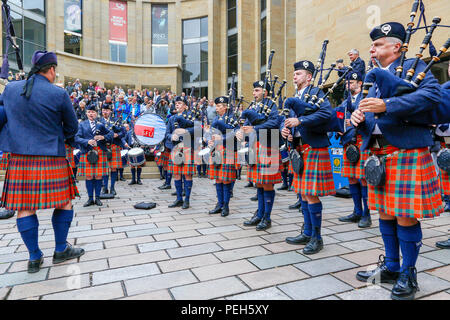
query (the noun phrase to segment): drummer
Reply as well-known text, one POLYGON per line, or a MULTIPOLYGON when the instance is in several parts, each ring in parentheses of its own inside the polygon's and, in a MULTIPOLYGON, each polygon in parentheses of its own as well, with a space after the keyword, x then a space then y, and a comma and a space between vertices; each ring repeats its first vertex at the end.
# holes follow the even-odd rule
POLYGON ((86 176, 86 188, 88 193, 89 199, 83 206, 86 207, 94 205, 101 206, 103 205, 100 199, 100 195, 102 184, 102 177, 108 173, 108 163, 106 155, 107 150, 105 142, 113 139, 113 132, 108 130, 103 124, 97 121, 97 113, 95 104, 90 104, 87 108, 87 112, 88 120, 81 122, 79 126, 78 131, 75 137, 75 141, 80 147, 82 156, 80 162, 80 176, 86 176), (96 152, 98 155, 98 159, 96 162, 91 159, 91 155, 96 152), (95 202, 93 197, 94 191, 95 189, 95 202), (88 161, 88 153, 90 153, 89 158, 91 162, 88 161))
MULTIPOLYGON (((118 121, 115 123, 117 119, 111 117, 112 110, 111 109, 111 104, 105 103, 102 107, 102 117, 100 120, 101 123, 105 125, 107 129, 113 131, 113 137, 112 141, 107 141, 108 144, 110 144, 110 148, 112 155, 111 160, 108 161, 108 165, 110 170, 111 179, 110 194, 116 195, 115 187, 115 183, 118 178, 118 174, 117 170, 123 167, 122 163, 121 152, 124 147, 122 139, 126 134, 125 128, 122 125, 122 121, 118 121)), ((108 181, 109 176, 105 175, 103 178, 104 191, 101 193, 108 194, 108 181)))
MULTIPOLYGON (((141 177, 142 169, 146 165, 145 161, 142 165, 136 166, 129 162, 129 164, 131 168, 132 179, 129 185, 136 185, 134 184, 142 185, 141 177)), ((137 142, 134 137, 132 128, 127 132, 125 140, 125 147, 129 149, 135 148, 133 147, 137 145, 137 142)), ((144 159, 145 160, 145 156, 144 159)))

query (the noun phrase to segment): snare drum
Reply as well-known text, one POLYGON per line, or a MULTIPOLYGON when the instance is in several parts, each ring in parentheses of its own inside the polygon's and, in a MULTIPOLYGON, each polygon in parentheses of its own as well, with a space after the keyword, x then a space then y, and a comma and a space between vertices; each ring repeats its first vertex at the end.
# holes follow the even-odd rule
POLYGON ((149 114, 145 113, 139 117, 136 122, 133 129, 133 133, 138 143, 143 146, 154 146, 162 142, 165 136, 166 129, 166 125, 163 119, 159 116, 155 114, 149 114))
POLYGON ((146 162, 144 150, 141 148, 134 148, 128 151, 128 160, 130 165, 134 167, 137 167, 142 165, 146 162))
POLYGON ((128 150, 121 150, 121 155, 122 163, 123 167, 126 167, 128 164, 128 150))

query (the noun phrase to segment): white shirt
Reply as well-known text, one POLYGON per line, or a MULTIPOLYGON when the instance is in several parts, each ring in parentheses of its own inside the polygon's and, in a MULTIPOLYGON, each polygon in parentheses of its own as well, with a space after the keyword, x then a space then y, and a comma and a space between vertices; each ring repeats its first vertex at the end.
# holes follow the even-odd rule
MULTIPOLYGON (((381 135, 382 133, 378 125, 376 124, 374 129, 372 133, 373 134, 381 135)), ((388 71, 389 71, 389 67, 393 64, 392 63, 390 64, 386 67, 380 69, 382 69, 388 71)))
POLYGON ((440 130, 439 125, 438 125, 435 132, 437 136, 449 137, 450 135, 450 128, 449 128, 445 131, 440 130))

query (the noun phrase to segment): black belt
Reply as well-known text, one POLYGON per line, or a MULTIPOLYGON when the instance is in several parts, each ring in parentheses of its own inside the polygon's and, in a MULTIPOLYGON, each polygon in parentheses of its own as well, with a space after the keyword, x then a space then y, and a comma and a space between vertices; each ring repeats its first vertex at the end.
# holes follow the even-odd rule
POLYGON ((369 147, 376 147, 383 148, 389 146, 387 145, 392 145, 381 135, 372 135, 369 145, 369 147))

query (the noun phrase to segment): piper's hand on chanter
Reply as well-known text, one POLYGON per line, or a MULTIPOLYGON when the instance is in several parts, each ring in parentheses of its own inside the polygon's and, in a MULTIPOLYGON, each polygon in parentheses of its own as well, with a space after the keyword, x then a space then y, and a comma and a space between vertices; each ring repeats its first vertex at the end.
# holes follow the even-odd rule
POLYGON ((214 146, 214 141, 210 140, 208 143, 208 147, 211 148, 214 146))
POLYGON ((281 133, 283 138, 285 139, 289 138, 288 137, 291 133, 289 129, 285 127, 286 128, 283 128, 281 133))
POLYGON ((354 111, 351 116, 351 123, 356 127, 361 123, 365 121, 365 116, 363 112, 359 109, 358 109, 354 111))
POLYGON ((182 128, 179 128, 174 130, 174 134, 181 136, 182 135, 186 133, 186 130, 182 128))
POLYGON ((293 135, 291 134, 289 134, 288 139, 289 142, 293 142, 293 135))
POLYGON ((247 134, 254 130, 254 127, 252 126, 244 126, 241 128, 244 133, 247 134))
POLYGON ((236 137, 238 141, 243 141, 244 134, 243 134, 242 130, 238 130, 236 133, 236 137))
POLYGON ((94 139, 97 141, 100 141, 105 139, 104 136, 100 135, 96 135, 95 137, 94 135, 94 139))
POLYGON ((174 133, 173 135, 172 133, 172 139, 170 140, 174 141, 178 141, 179 140, 179 136, 178 135, 174 133))
POLYGON ((96 147, 97 145, 97 141, 95 140, 89 140, 88 143, 90 145, 93 147, 96 147))
POLYGON ((357 108, 363 112, 382 113, 386 111, 386 105, 383 99, 375 98, 366 98, 361 101, 359 107, 357 108))
POLYGON ((288 128, 296 127, 300 125, 300 121, 296 118, 289 118, 285 120, 285 126, 288 128))

